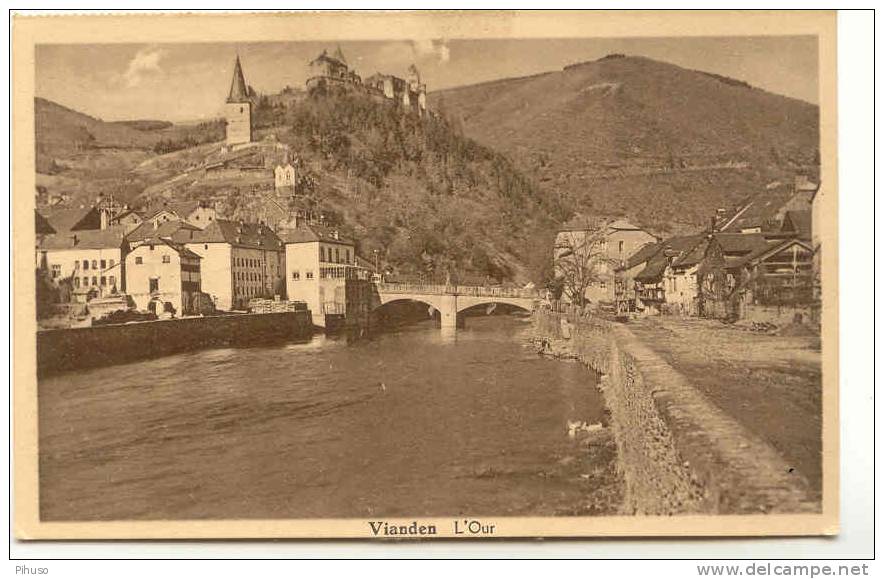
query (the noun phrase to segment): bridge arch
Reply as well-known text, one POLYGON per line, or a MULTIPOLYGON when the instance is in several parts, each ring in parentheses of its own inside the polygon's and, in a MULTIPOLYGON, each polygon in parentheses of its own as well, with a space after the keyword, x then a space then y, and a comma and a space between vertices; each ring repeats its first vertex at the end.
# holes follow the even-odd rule
POLYGON ((530 313, 535 308, 534 300, 523 298, 495 297, 478 296, 460 296, 457 301, 457 313, 461 313, 468 309, 478 306, 496 304, 504 304, 516 307, 530 313))

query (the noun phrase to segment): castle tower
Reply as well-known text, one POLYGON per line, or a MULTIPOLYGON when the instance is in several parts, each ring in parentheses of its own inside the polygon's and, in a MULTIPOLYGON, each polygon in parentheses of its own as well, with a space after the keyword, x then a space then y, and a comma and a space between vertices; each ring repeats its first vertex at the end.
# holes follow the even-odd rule
POLYGON ((227 124, 226 129, 226 145, 234 145, 252 142, 251 111, 252 103, 250 97, 249 90, 244 78, 239 57, 237 54, 232 81, 228 97, 226 101, 225 116, 227 124))
POLYGON ((419 114, 423 114, 427 108, 426 85, 421 82, 421 77, 416 65, 412 64, 408 69, 408 89, 415 94, 417 110, 419 114))

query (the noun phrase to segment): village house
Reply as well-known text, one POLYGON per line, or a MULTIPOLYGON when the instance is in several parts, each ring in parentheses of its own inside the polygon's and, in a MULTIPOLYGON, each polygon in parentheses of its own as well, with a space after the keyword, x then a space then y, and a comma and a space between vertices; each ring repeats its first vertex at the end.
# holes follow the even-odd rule
POLYGON ((131 250, 126 257, 126 283, 127 293, 132 299, 138 309, 152 312, 158 315, 171 315, 178 316, 194 314, 200 311, 199 297, 201 290, 200 257, 180 244, 162 238, 154 237, 142 241, 131 250))
POLYGON ((124 260, 128 247, 125 237, 125 230, 119 226, 113 226, 105 229, 69 230, 38 236, 36 249, 38 270, 44 271, 52 283, 57 286, 63 286, 70 291, 72 300, 84 302, 94 298, 125 291, 125 271, 124 260))
MULTIPOLYGON (((554 261, 560 264, 561 260, 574 259, 583 259, 583 255, 595 254, 599 255, 594 261, 595 279, 587 288, 584 296, 590 303, 615 302, 616 279, 615 272, 632 255, 644 245, 658 241, 655 236, 625 220, 615 220, 602 225, 600 233, 597 225, 592 223, 582 216, 578 216, 563 226, 558 232, 554 252, 554 261)), ((557 276, 562 276, 562 267, 557 266, 557 276)), ((568 295, 563 299, 571 299, 568 295)))
POLYGON ((287 163, 284 165, 277 165, 274 170, 275 189, 295 188, 296 180, 296 169, 291 163, 287 163))
POLYGON ((164 202, 150 207, 143 212, 147 216, 141 221, 157 226, 164 223, 181 221, 202 229, 211 224, 217 217, 217 212, 212 204, 199 201, 192 200, 179 202, 164 202))
POLYGON ((285 248, 281 240, 270 227, 261 223, 216 219, 204 229, 185 227, 177 229, 171 236, 174 241, 181 244, 201 257, 202 291, 210 295, 217 310, 246 309, 251 298, 285 296, 285 248))
POLYGON ((761 234, 736 234, 720 233, 712 236, 706 250, 702 267, 698 273, 700 281, 700 315, 723 319, 739 319, 744 317, 746 306, 794 306, 800 304, 810 304, 813 300, 813 275, 812 266, 813 252, 810 242, 795 236, 765 236, 761 234))
POLYGON ((367 301, 370 297, 366 291, 369 272, 358 266, 354 242, 341 235, 337 229, 318 224, 298 223, 295 227, 280 233, 285 245, 286 288, 289 300, 305 301, 312 313, 314 325, 323 327, 351 316, 367 312, 367 301))
POLYGON ((763 233, 778 232, 787 212, 806 210, 811 207, 811 201, 819 187, 818 183, 813 183, 804 176, 796 176, 793 183, 789 185, 777 182, 771 184, 763 191, 755 195, 750 199, 740 204, 724 219, 718 225, 717 230, 728 233, 763 233))
POLYGON ((694 308, 696 297, 696 286, 695 273, 700 253, 705 246, 706 239, 704 235, 673 237, 658 243, 649 244, 641 248, 626 261, 618 270, 618 311, 637 311, 646 313, 677 312, 690 313, 694 308))

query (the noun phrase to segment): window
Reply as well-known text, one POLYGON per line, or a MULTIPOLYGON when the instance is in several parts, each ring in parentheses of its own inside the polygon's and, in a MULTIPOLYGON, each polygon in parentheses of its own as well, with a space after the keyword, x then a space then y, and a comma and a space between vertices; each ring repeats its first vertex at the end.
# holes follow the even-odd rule
POLYGON ((325 258, 325 248, 321 246, 320 247, 320 261, 326 261, 325 258))
POLYGON ((87 277, 83 277, 82 280, 82 285, 85 287, 89 285, 89 278, 87 277))
POLYGON ((339 248, 335 248, 335 262, 338 263, 340 262, 340 253, 339 248))
POLYGON ((137 256, 136 258, 135 256, 135 264, 141 264, 143 263, 143 259, 141 256, 137 256))
POLYGON ((115 276, 110 276, 109 279, 110 285, 114 287, 116 286, 116 281, 115 276))
POLYGON ((107 280, 106 276, 101 276, 100 281, 100 285, 102 286, 106 286, 107 284, 107 280))
POLYGON ((91 285, 96 286, 94 285, 98 285, 98 283, 97 276, 92 276, 91 281, 91 285))
POLYGON ((73 280, 75 289, 80 287, 80 279, 79 277, 75 277, 73 280))
POLYGON ((171 262, 170 257, 171 256, 167 254, 162 256, 162 263, 163 263, 167 264, 171 262))
POLYGON ((84 270, 88 270, 89 268, 89 261, 87 260, 83 260, 83 268, 84 270))
POLYGON ((206 244, 204 244, 204 250, 208 250, 208 245, 206 244))
POLYGON ((75 270, 79 270, 80 268, 80 261, 78 260, 77 259, 74 263, 74 268, 75 270))
POLYGON ((292 274, 292 279, 295 280, 299 280, 300 278, 300 272, 298 271, 293 271, 292 274))
POLYGON ((306 279, 313 279, 313 271, 307 271, 306 274, 306 279))
POLYGON ((345 251, 346 258, 346 262, 349 263, 350 263, 350 251, 351 250, 347 249, 345 251))
POLYGON ((149 247, 150 251, 154 251, 155 250, 155 246, 151 244, 150 246, 149 244, 149 247))
POLYGON ((51 275, 52 279, 60 277, 61 271, 61 265, 59 264, 52 264, 51 269, 51 275))
POLYGON ((109 267, 113 268, 115 264, 115 260, 114 259, 110 259, 109 262, 109 267))
POLYGON ((101 260, 100 263, 100 267, 102 270, 106 269, 107 265, 107 264, 106 260, 101 260))
POLYGON ((159 291, 158 290, 159 282, 159 278, 149 278, 149 290, 151 293, 159 291))
POLYGON ((621 253, 622 255, 624 248, 624 241, 619 241, 619 253, 621 253))

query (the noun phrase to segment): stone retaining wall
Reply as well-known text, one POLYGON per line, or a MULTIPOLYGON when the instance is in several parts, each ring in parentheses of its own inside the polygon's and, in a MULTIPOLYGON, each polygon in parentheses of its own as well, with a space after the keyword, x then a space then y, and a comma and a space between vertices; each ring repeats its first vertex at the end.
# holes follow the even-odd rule
POLYGON ((819 503, 810 499, 809 486, 797 473, 791 472, 776 451, 710 402, 687 380, 632 334, 625 325, 540 311, 535 317, 539 334, 567 342, 567 348, 601 376, 600 382, 618 449, 620 468, 626 484, 623 511, 636 514, 802 512, 819 511, 819 503))
POLYGON ((262 341, 307 338, 313 333, 310 311, 262 314, 248 314, 185 318, 78 328, 37 331, 37 370, 39 375, 78 369, 116 364, 152 357, 175 354, 184 351, 231 345, 248 345, 262 341))

